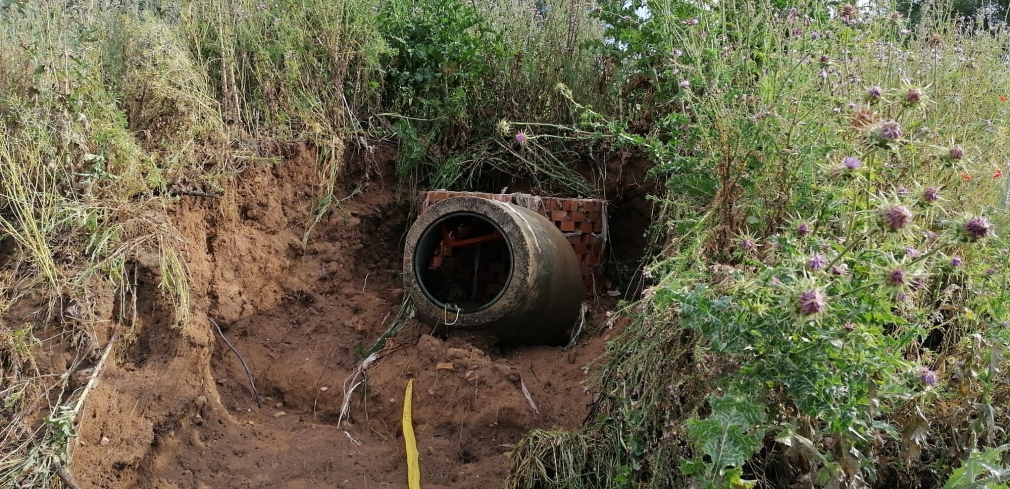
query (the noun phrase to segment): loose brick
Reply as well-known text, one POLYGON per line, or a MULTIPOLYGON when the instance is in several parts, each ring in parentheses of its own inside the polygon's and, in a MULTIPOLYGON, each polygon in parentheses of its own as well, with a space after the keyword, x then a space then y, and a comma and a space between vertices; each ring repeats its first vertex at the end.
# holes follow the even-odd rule
POLYGON ((561 222, 569 220, 569 216, 567 212, 563 210, 555 210, 551 212, 551 220, 557 222, 561 222))
POLYGON ((562 232, 574 232, 576 227, 576 223, 572 221, 564 221, 560 223, 560 228, 562 232))

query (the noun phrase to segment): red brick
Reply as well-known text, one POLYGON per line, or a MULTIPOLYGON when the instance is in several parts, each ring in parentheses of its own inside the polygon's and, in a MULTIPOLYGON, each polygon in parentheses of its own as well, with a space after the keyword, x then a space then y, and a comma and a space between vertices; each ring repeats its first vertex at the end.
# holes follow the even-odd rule
POLYGON ((585 254, 588 252, 587 247, 587 245, 583 244, 579 243, 581 244, 577 244, 573 245, 573 248, 576 254, 581 255, 585 254))
POLYGON ((586 263, 591 266, 593 265, 597 265, 599 262, 599 256, 594 254, 588 254, 586 258, 586 263))
POLYGON ((585 222, 581 222, 583 223, 579 223, 579 229, 584 233, 592 233, 593 231, 594 225, 593 223, 585 222))
POLYGON ((579 236, 568 236, 567 238, 570 243, 574 245, 582 243, 581 242, 581 237, 579 236))
POLYGON ((595 202, 587 200, 588 201, 583 201, 583 210, 586 212, 592 212, 596 210, 596 207, 595 202))
POLYGON ((573 232, 575 231, 576 223, 572 221, 564 221, 560 223, 560 230, 563 232, 573 232))
POLYGON ((585 213, 577 211, 573 211, 570 215, 572 220, 580 223, 586 221, 586 217, 585 213))
POLYGON ((551 220, 556 222, 560 222, 569 220, 569 216, 567 212, 563 210, 555 210, 551 212, 551 220))
POLYGON ((598 233, 603 232, 603 223, 601 222, 597 222, 593 224, 593 228, 592 232, 596 232, 598 233))

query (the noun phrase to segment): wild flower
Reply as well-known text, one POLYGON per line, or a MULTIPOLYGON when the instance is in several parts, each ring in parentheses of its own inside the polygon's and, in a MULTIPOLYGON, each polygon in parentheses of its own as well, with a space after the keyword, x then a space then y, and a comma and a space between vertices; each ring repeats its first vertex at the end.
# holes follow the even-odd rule
POLYGON ((948 156, 953 160, 959 160, 963 158, 965 153, 963 149, 959 146, 952 146, 948 152, 948 156))
POLYGON ((933 203, 939 199, 939 190, 934 187, 928 187, 923 190, 923 195, 922 197, 925 202, 933 203))
POLYGON ((899 185, 895 190, 896 194, 900 197, 906 197, 909 193, 909 189, 903 185, 899 185))
POLYGON ((917 105, 921 102, 923 97, 923 93, 921 89, 915 88, 910 88, 906 93, 904 97, 904 101, 906 105, 912 106, 917 105))
POLYGON ((860 158, 853 156, 846 156, 842 161, 843 165, 847 168, 851 170, 857 169, 862 166, 862 162, 860 158))
POLYGON ((690 81, 686 80, 681 80, 678 85, 679 85, 681 88, 686 89, 690 87, 690 81))
POLYGON ((915 248, 911 246, 907 246, 904 251, 905 252, 905 256, 910 258, 913 259, 917 258, 921 255, 920 251, 915 248))
POLYGON ((797 312, 804 316, 808 316, 817 314, 823 311, 826 307, 826 300, 822 292, 816 289, 811 289, 801 293, 797 301, 797 312))
POLYGON ((927 385, 932 387, 937 385, 939 380, 937 374, 932 370, 925 367, 922 367, 919 372, 918 377, 920 381, 927 385))
POLYGON ((525 133, 520 131, 516 133, 515 137, 515 141, 521 145, 526 143, 527 141, 527 137, 525 133))
POLYGON ((880 124, 879 133, 882 138, 889 140, 894 140, 900 138, 902 135, 902 129, 899 123, 893 120, 887 120, 880 124))
POLYGON ((840 276, 845 275, 848 271, 848 265, 843 263, 838 265, 832 266, 831 270, 831 274, 836 276, 840 276))
POLYGON ((878 86, 871 86, 867 91, 867 98, 871 101, 877 101, 881 99, 883 92, 882 88, 878 86))
POLYGON ((846 322, 843 327, 846 332, 850 332, 854 331, 855 327, 855 324, 851 322, 846 322))
POLYGON ((962 226, 963 233, 968 240, 973 241, 984 238, 990 235, 990 224, 984 217, 974 217, 967 222, 962 226))
POLYGON ((740 247, 743 251, 748 252, 754 250, 756 246, 755 242, 750 238, 746 238, 741 241, 740 247))
POLYGON ((900 268, 896 268, 889 273, 886 280, 887 284, 893 286, 899 286, 904 284, 906 279, 906 272, 900 268))
POLYGON ((912 214, 908 208, 902 205, 894 205, 883 210, 881 214, 881 219, 883 227, 890 231, 897 231, 906 227, 911 222, 912 214))
POLYGON ((808 267, 812 270, 819 270, 824 268, 828 263, 828 261, 824 255, 820 253, 816 253, 809 259, 808 263, 808 267))
POLYGON ((800 223, 796 229, 797 234, 802 237, 809 235, 811 231, 810 226, 806 223, 800 223))
POLYGON ((951 258, 951 265, 954 267, 961 267, 963 264, 963 259, 959 256, 955 256, 951 258))

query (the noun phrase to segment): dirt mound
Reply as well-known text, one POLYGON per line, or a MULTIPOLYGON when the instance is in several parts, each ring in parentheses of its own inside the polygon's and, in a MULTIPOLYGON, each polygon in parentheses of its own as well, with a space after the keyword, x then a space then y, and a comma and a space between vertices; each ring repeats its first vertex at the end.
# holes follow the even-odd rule
MULTIPOLYGON (((316 226, 306 246, 301 241, 312 199, 317 194, 314 153, 307 147, 286 148, 284 162, 251 164, 234 178, 222 199, 185 197, 173 212, 173 224, 185 241, 185 257, 191 278, 193 322, 184 329, 170 329, 171 314, 159 289, 157 256, 134 262, 137 315, 124 330, 128 346, 117 351, 87 403, 71 469, 84 487, 380 487, 405 484, 406 466, 400 420, 406 380, 415 378, 413 408, 424 487, 498 487, 503 479, 506 448, 532 427, 576 428, 586 413, 591 397, 580 384, 588 377, 586 364, 601 355, 607 337, 594 339, 568 350, 545 347, 500 350, 481 337, 455 334, 444 340, 430 336, 430 327, 411 319, 366 371, 367 381, 352 398, 350 417, 338 425, 345 381, 400 310, 403 294, 400 276, 401 247, 414 197, 397 194, 393 169, 394 152, 389 148, 347 157, 340 199, 350 196, 316 226), (250 370, 260 397, 257 403, 241 360, 222 339, 226 337, 250 370)), ((95 339, 105 345, 116 327, 110 324, 106 337, 95 339)))

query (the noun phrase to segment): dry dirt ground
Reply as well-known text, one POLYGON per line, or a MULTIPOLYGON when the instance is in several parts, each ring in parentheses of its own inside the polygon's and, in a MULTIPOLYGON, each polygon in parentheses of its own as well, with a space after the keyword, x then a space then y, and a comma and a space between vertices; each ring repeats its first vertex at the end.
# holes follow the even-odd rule
MULTIPOLYGON (((398 312, 401 304, 401 248, 415 196, 399 193, 393 171, 394 149, 378 146, 374 153, 348 151, 338 198, 347 197, 361 183, 361 191, 338 206, 316 226, 306 246, 301 241, 318 180, 313 152, 305 147, 282 148, 283 162, 251 164, 232 179, 222 198, 184 197, 171 212, 171 223, 181 236, 191 281, 193 320, 188 327, 172 330, 166 298, 159 293, 156 258, 136 261, 136 316, 129 327, 111 319, 95 342, 104 345, 115 332, 125 339, 109 361, 97 387, 88 397, 70 469, 83 488, 212 488, 405 487, 407 475, 401 416, 406 380, 414 378, 413 412, 423 483, 426 488, 498 488, 505 476, 507 448, 531 428, 578 428, 593 398, 583 386, 612 331, 569 348, 539 347, 500 349, 479 335, 452 334, 447 338, 433 338, 429 327, 411 319, 367 371, 367 384, 352 396, 350 417, 337 426, 345 381, 398 312), (245 360, 262 399, 254 401, 243 365, 217 332, 215 322, 245 360), (535 412, 521 392, 524 383, 539 411, 535 412)), ((648 218, 629 214, 616 220, 611 214, 612 228, 637 227, 648 218)), ((595 303, 589 319, 597 324, 615 299, 595 303)), ((618 171, 613 185, 623 185, 618 171)))

